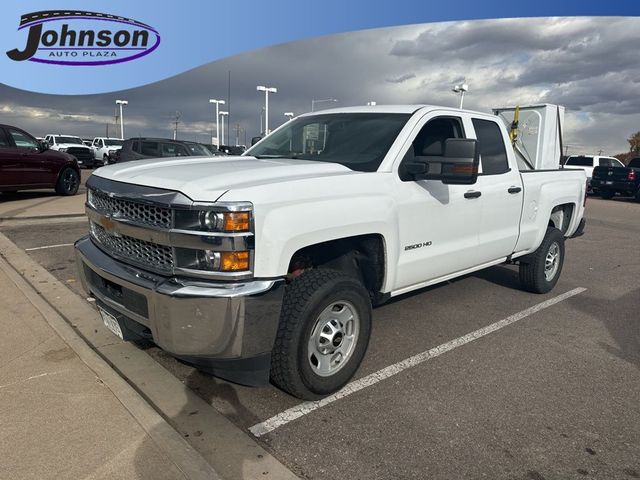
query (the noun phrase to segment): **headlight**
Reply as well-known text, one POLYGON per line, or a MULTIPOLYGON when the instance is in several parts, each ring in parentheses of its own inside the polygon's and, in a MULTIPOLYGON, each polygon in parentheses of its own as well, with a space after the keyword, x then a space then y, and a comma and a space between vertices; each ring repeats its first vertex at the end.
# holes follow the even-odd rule
POLYGON ((175 228, 183 230, 188 230, 212 232, 227 232, 231 233, 238 232, 251 232, 251 211, 241 211, 237 212, 214 210, 177 210, 175 214, 175 228))
POLYGON ((199 250, 176 248, 177 264, 178 268, 191 269, 212 272, 238 272, 250 270, 250 251, 227 251, 199 250))
POLYGON ((59 148, 59 151, 62 152, 67 152, 68 148, 59 148))

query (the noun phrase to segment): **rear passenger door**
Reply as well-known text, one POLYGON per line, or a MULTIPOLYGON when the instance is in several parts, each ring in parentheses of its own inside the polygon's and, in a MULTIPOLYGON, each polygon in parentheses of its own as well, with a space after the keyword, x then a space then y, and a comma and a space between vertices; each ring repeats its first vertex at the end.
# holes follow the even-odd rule
POLYGON ((479 243, 478 254, 480 263, 487 263, 507 256, 513 253, 518 237, 523 198, 522 183, 519 171, 510 167, 506 149, 509 144, 508 139, 495 121, 481 118, 472 118, 472 123, 480 154, 480 173, 476 184, 472 187, 482 195, 478 199, 481 206, 481 219, 479 231, 479 243))
POLYGON ((10 141, 7 133, 4 129, 0 127, 0 187, 8 187, 17 186, 19 183, 19 175, 20 167, 18 151, 10 141))

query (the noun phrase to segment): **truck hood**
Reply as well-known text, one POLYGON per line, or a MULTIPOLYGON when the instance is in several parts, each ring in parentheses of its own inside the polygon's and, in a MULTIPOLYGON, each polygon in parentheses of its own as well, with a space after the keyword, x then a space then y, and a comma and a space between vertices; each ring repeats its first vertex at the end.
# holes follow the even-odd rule
POLYGON ((116 181, 182 192, 194 201, 215 201, 227 191, 267 184, 276 184, 303 179, 340 175, 359 174, 342 165, 333 163, 287 159, 258 159, 254 157, 245 156, 241 157, 182 157, 137 161, 103 167, 96 171, 94 175, 116 181))

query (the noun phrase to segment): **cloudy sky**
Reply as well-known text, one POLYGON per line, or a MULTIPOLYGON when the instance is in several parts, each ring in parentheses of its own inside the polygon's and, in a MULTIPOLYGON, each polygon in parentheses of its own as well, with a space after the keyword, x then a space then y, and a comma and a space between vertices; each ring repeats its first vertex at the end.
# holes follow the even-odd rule
MULTIPOLYGON (((214 114, 208 98, 227 98, 229 70, 231 74, 231 125, 241 124, 248 138, 258 134, 264 95, 254 89, 257 84, 276 86, 279 91, 270 97, 270 127, 278 126, 285 119, 283 112, 303 113, 310 110, 312 99, 336 98, 340 102, 323 106, 349 106, 375 101, 379 104, 421 103, 455 106, 459 100, 450 88, 464 78, 470 86, 464 107, 488 112, 492 107, 546 102, 564 105, 567 109, 565 124, 565 143, 569 145, 569 153, 619 153, 628 151, 627 138, 640 127, 640 18, 539 18, 440 23, 363 31, 306 40, 255 51, 212 63, 160 82, 130 90, 99 95, 71 96, 42 95, 17 90, 0 84, 0 121, 22 127, 38 136, 51 132, 91 137, 105 134, 106 123, 114 135, 114 100, 123 97, 130 102, 125 111, 125 135, 171 136, 174 113, 180 111, 179 138, 207 141, 211 135, 214 114)), ((231 143, 235 143, 235 130, 231 130, 231 143)))

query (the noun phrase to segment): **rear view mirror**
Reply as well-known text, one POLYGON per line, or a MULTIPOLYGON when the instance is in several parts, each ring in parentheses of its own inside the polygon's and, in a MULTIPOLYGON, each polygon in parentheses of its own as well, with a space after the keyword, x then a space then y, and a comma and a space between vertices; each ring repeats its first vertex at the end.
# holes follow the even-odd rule
POLYGON ((412 174, 417 179, 440 180, 445 184, 474 184, 477 179, 479 163, 479 154, 477 146, 477 140, 473 139, 462 139, 450 138, 445 140, 442 155, 434 156, 421 156, 415 157, 415 161, 407 163, 407 171, 412 174))

